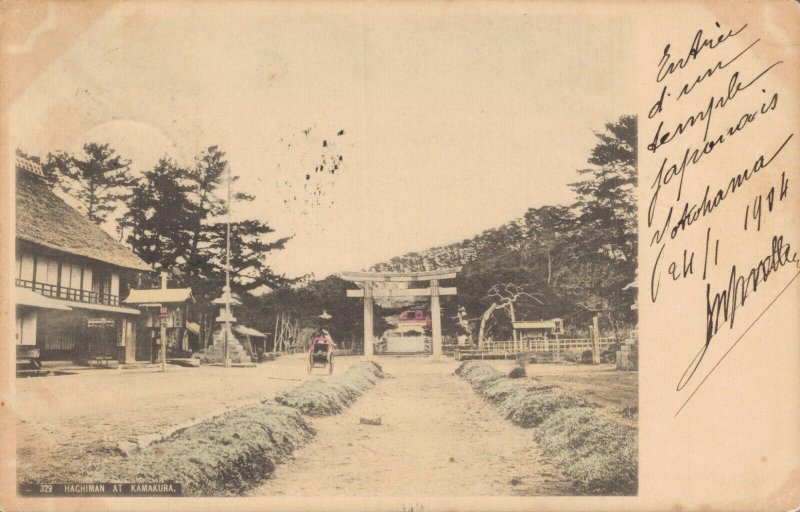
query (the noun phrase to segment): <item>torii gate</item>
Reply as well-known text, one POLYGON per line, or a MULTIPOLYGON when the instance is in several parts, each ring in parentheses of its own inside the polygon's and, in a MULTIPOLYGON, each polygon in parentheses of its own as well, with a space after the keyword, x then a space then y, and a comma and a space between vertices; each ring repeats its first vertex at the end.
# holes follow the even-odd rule
POLYGON ((443 295, 457 295, 456 287, 443 288, 439 286, 439 280, 454 279, 462 267, 457 267, 432 271, 410 272, 382 272, 378 273, 364 272, 344 272, 340 275, 344 280, 361 284, 364 289, 352 290, 347 290, 347 297, 364 298, 364 357, 369 360, 373 354, 373 305, 375 297, 410 297, 429 296, 431 300, 432 340, 433 356, 442 355, 441 316, 441 311, 439 297, 443 295), (429 288, 410 289, 374 289, 374 282, 417 282, 426 281, 430 282, 429 288))

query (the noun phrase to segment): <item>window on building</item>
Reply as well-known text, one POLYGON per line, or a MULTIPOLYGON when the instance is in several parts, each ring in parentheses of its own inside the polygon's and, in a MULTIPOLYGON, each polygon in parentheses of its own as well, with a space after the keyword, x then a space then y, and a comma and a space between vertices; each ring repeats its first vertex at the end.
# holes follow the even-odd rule
POLYGON ((34 275, 34 258, 30 255, 24 253, 21 257, 20 270, 19 279, 27 281, 33 281, 34 275))
POLYGON ((56 259, 50 258, 48 261, 48 270, 47 283, 54 286, 58 286, 59 270, 59 263, 56 259))
POLYGON ((70 280, 70 287, 76 290, 80 290, 82 287, 82 276, 83 270, 79 265, 71 265, 70 280))
POLYGON ((92 285, 92 296, 93 300, 103 303, 108 303, 110 299, 111 289, 111 275, 109 272, 102 270, 95 270, 93 274, 92 285))
POLYGON ((80 300, 81 276, 82 270, 80 266, 73 263, 62 263, 61 270, 61 278, 60 283, 61 289, 60 296, 72 300, 80 300))

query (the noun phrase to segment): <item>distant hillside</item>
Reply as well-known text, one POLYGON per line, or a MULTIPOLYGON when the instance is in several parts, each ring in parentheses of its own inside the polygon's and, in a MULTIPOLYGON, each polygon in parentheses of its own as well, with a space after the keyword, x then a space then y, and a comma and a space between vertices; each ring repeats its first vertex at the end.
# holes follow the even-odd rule
POLYGON ((380 272, 393 271, 397 272, 406 271, 420 271, 459 266, 492 256, 523 249, 527 245, 531 235, 525 223, 525 219, 521 217, 496 228, 489 229, 473 237, 456 243, 433 247, 420 252, 410 252, 373 266, 370 270, 380 272))

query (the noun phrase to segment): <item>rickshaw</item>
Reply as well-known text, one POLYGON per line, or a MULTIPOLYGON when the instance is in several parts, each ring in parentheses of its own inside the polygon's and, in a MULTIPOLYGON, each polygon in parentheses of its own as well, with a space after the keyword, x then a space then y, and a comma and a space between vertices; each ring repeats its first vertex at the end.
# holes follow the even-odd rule
POLYGON ((329 376, 333 373, 333 365, 334 355, 333 351, 328 352, 328 345, 323 338, 318 337, 313 340, 313 349, 309 353, 307 365, 307 370, 310 374, 313 368, 326 368, 327 366, 329 376))

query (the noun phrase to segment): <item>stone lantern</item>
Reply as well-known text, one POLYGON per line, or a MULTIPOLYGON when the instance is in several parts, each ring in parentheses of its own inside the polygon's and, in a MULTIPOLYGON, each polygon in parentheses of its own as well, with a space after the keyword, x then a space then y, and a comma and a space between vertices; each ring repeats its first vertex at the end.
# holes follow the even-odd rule
POLYGON ((221 327, 213 334, 213 343, 205 352, 202 361, 209 364, 221 364, 225 366, 231 364, 250 364, 250 357, 234 334, 231 326, 236 320, 230 307, 242 305, 240 301, 233 296, 229 287, 225 285, 222 296, 213 300, 212 304, 220 306, 220 314, 215 320, 221 327), (227 364, 225 355, 226 350, 227 343, 227 364))

